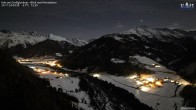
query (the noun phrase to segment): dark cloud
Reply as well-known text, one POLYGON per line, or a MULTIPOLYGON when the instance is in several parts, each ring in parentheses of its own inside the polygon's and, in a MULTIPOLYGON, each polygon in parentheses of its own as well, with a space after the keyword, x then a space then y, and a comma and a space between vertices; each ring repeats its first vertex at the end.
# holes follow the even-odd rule
MULTIPOLYGON (((0 8, 0 29, 9 29, 19 31, 31 31, 35 30, 41 33, 46 34, 52 33, 68 37, 76 37, 84 39, 90 39, 95 37, 99 37, 104 34, 124 31, 132 27, 143 25, 147 25, 153 27, 166 27, 189 28, 195 28, 196 22, 196 9, 192 10, 180 10, 180 3, 183 1, 177 0, 53 0, 59 3, 55 5, 50 5, 40 6, 36 8, 0 8)), ((29 0, 22 0, 27 1, 29 0)))

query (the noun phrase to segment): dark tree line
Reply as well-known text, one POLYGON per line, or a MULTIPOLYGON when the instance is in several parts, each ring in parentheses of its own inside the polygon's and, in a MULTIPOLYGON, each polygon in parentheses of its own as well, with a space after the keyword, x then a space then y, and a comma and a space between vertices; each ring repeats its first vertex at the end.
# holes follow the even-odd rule
POLYGON ((180 95, 184 98, 184 106, 193 107, 195 107, 196 109, 196 87, 194 86, 185 86, 181 92, 180 91, 180 95))
POLYGON ((32 70, 18 63, 3 51, 0 51, 0 64, 1 62, 0 71, 0 110, 10 110, 14 109, 21 110, 77 110, 75 109, 77 108, 73 107, 72 102, 76 103, 79 101, 74 97, 70 96, 66 94, 56 90, 56 89, 51 87, 48 81, 46 80, 41 79, 37 76, 35 74, 32 70))

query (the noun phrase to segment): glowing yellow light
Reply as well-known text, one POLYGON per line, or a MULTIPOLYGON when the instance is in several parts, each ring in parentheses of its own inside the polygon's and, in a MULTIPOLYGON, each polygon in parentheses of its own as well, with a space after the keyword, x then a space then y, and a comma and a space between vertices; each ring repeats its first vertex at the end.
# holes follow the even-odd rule
POLYGON ((167 78, 163 79, 163 81, 169 81, 169 79, 165 79, 167 78))
POLYGON ((154 88, 157 87, 152 83, 150 83, 144 86, 154 88))
POLYGON ((31 66, 30 68, 34 69, 36 67, 31 66))
POLYGON ((100 75, 101 74, 94 74, 93 77, 98 77, 99 79, 100 75))
POLYGON ((68 74, 64 74, 64 76, 68 77, 69 75, 68 74))
POLYGON ((49 71, 43 71, 40 73, 45 74, 49 73, 47 72, 49 71))
POLYGON ((158 68, 162 67, 159 65, 154 66, 157 68, 158 68))
POLYGON ((141 81, 145 84, 148 84, 150 82, 148 81, 144 80, 146 81, 141 81))
POLYGON ((51 66, 56 66, 57 65, 56 62, 58 61, 50 61, 45 63, 51 66))
POLYGON ((150 82, 154 82, 156 80, 154 78, 150 77, 151 78, 146 78, 146 80, 150 82))
POLYGON ((53 63, 48 64, 51 66, 55 66, 55 64, 53 63))
POLYGON ((182 80, 182 82, 181 80, 179 84, 185 85, 189 85, 192 84, 184 80, 182 80))
POLYGON ((138 77, 137 75, 133 75, 128 77, 130 78, 128 79, 134 79, 138 77))
POLYGON ((155 84, 157 86, 162 86, 162 85, 161 81, 156 81, 155 84))
POLYGON ((57 64, 57 67, 61 68, 62 66, 59 64, 57 64))
POLYGON ((34 72, 35 71, 39 73, 45 74, 49 72, 47 71, 42 69, 34 68, 34 72))
POLYGON ((138 81, 136 81, 137 85, 142 85, 143 83, 144 82, 138 81))
POLYGON ((140 89, 141 90, 145 92, 147 92, 151 89, 150 88, 145 86, 141 86, 140 89))
POLYGON ((171 83, 176 82, 173 80, 171 80, 171 83))
POLYGON ((141 74, 140 77, 142 80, 147 78, 151 76, 146 74, 141 74))

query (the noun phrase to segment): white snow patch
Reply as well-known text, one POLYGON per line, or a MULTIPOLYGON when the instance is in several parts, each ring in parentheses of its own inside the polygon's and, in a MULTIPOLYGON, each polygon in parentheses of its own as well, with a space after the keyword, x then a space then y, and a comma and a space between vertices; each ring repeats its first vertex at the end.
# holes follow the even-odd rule
MULTIPOLYGON (((137 55, 135 56, 130 56, 134 58, 135 58, 141 63, 147 65, 145 67, 150 70, 157 71, 171 72, 175 72, 173 71, 168 69, 164 66, 153 60, 144 56, 141 56, 137 55)), ((156 60, 161 61, 159 59, 156 60)))
POLYGON ((147 46, 143 46, 147 49, 149 49, 149 47, 147 46))
POLYGON ((85 45, 89 43, 86 41, 75 38, 68 40, 73 44, 80 47, 85 45))
POLYGON ((114 39, 118 41, 122 41, 122 38, 118 36, 114 36, 114 39))
POLYGON ((111 58, 111 60, 110 61, 117 64, 118 63, 125 63, 125 61, 120 59, 115 58, 111 58))
POLYGON ((60 53, 56 53, 56 56, 61 57, 62 57, 62 54, 60 53))
POLYGON ((50 34, 48 38, 55 41, 65 41, 69 42, 69 40, 64 37, 59 36, 51 34, 50 34))

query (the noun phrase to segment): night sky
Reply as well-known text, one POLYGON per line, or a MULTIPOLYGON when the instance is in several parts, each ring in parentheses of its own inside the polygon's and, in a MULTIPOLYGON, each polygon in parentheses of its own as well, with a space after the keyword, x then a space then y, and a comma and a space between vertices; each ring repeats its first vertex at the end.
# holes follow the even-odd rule
MULTIPOLYGON (((196 7, 192 10, 184 10, 180 9, 180 4, 187 0, 182 1, 178 0, 49 0, 52 1, 57 1, 57 5, 41 5, 35 8, 26 8, 22 7, 18 8, 10 8, 0 7, 0 29, 8 29, 19 32, 24 31, 36 31, 41 34, 48 34, 52 33, 56 35, 64 36, 69 38, 73 38, 73 37, 87 40, 94 38, 99 37, 105 34, 120 32, 125 31, 131 28, 139 26, 144 25, 152 27, 164 27, 186 29, 196 29, 196 7)), ((29 1, 27 0, 21 0, 24 1, 29 1)), ((195 3, 196 6, 196 2, 190 1, 195 3)), ((15 1, 11 0, 9 1, 15 1)))

